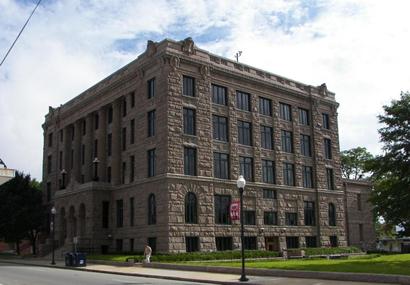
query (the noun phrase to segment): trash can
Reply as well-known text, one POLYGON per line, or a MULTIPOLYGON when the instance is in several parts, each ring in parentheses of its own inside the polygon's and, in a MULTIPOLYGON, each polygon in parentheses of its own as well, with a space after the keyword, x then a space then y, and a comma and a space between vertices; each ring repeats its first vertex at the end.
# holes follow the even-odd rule
POLYGON ((65 254, 65 266, 74 266, 74 258, 73 253, 69 252, 65 254))
POLYGON ((75 262, 74 266, 81 267, 86 266, 86 254, 84 253, 76 252, 78 253, 74 253, 75 258, 75 262))

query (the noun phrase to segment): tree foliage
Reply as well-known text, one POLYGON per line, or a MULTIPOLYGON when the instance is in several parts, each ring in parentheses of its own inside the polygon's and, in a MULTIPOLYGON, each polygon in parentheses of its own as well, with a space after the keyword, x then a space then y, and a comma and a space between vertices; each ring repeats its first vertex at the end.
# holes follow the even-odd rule
POLYGON ((15 243, 17 252, 19 255, 19 244, 21 240, 26 238, 30 239, 33 248, 33 252, 35 255, 35 243, 39 232, 43 224, 45 211, 42 202, 42 194, 40 190, 40 184, 36 181, 31 179, 30 175, 24 175, 23 173, 17 172, 14 178, 0 186, 0 237, 6 241, 15 243))
POLYGON ((342 151, 341 156, 342 174, 344 178, 356 180, 362 179, 366 175, 367 171, 367 167, 369 163, 373 158, 373 155, 364 147, 358 147, 351 149, 342 151))
POLYGON ((375 185, 375 190, 373 191, 372 200, 375 205, 375 209, 378 215, 383 217, 388 224, 398 225, 403 230, 399 231, 401 235, 410 235, 410 93, 401 93, 400 100, 393 100, 389 106, 384 106, 384 114, 377 117, 384 126, 379 130, 384 153, 378 156, 370 163, 369 168, 373 173, 373 178, 375 185))

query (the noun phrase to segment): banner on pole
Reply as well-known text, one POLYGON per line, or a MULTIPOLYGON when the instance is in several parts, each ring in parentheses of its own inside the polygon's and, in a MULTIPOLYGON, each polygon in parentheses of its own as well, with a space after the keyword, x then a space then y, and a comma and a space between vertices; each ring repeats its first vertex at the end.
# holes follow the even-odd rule
POLYGON ((239 220, 240 218, 240 202, 238 201, 232 201, 230 205, 230 217, 232 221, 235 220, 239 220))

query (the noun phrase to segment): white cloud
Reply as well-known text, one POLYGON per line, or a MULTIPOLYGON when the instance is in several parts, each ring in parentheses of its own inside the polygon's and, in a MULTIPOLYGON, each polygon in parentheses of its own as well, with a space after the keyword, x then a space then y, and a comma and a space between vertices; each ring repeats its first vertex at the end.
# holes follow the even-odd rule
MULTIPOLYGON (((37 11, 9 57, 0 69, 0 120, 2 127, 0 137, 0 156, 8 165, 30 173, 41 180, 42 148, 42 124, 49 105, 57 106, 67 101, 142 53, 148 39, 174 38, 178 40, 192 35, 201 48, 232 58, 236 51, 242 50, 242 62, 309 84, 316 85, 326 82, 330 90, 336 92, 336 99, 340 102, 339 117, 340 140, 342 149, 358 146, 365 146, 375 153, 379 150, 376 115, 382 112, 382 105, 399 96, 400 91, 409 89, 410 76, 408 72, 410 41, 410 30, 406 20, 410 5, 407 1, 304 1, 300 0, 256 1, 117 1, 105 0, 93 1, 68 0, 64 1, 44 1, 37 11), (121 49, 121 44, 127 43, 127 48, 121 49)), ((0 57, 4 54, 33 7, 34 3, 0 0, 0 57)))

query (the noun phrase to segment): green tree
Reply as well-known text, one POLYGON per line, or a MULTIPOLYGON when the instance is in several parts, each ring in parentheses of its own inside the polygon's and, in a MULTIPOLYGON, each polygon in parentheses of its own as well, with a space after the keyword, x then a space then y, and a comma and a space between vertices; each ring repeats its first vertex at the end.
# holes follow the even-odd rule
POLYGON ((372 199, 377 215, 382 216, 387 224, 398 225, 402 230, 398 233, 401 235, 410 235, 410 133, 410 93, 405 93, 401 92, 400 100, 393 100, 389 106, 383 106, 384 114, 378 116, 380 123, 384 125, 379 130, 384 153, 376 157, 369 165, 368 169, 372 171, 375 189, 372 194, 372 199))
POLYGON ((344 178, 356 180, 362 179, 367 172, 366 170, 369 163, 373 158, 373 155, 364 147, 357 147, 352 149, 342 151, 341 156, 342 174, 344 178))
POLYGON ((17 172, 15 177, 6 183, 0 186, 0 237, 6 241, 15 243, 17 254, 20 254, 20 250, 19 245, 21 241, 26 238, 30 240, 33 250, 33 254, 36 254, 36 241, 44 221, 45 210, 42 201, 42 193, 40 189, 40 184, 36 181, 31 179, 30 175, 24 175, 23 173, 17 172))

